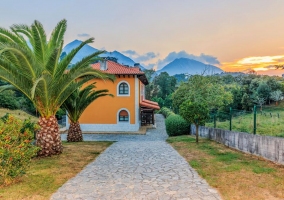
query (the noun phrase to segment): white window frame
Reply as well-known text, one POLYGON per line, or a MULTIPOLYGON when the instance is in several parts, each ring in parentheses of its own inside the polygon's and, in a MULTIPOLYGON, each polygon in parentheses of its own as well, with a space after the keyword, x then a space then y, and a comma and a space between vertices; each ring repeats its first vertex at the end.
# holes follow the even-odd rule
POLYGON ((130 95, 130 85, 127 81, 124 80, 120 81, 117 85, 117 96, 122 97, 129 97, 130 95), (128 92, 129 90, 128 94, 119 94, 119 88, 120 84, 123 84, 121 83, 126 83, 128 86, 128 92))
POLYGON ((117 115, 117 124, 121 123, 124 124, 130 124, 130 120, 132 118, 130 118, 130 114, 129 110, 125 108, 122 108, 118 110, 117 115), (128 119, 129 119, 128 121, 119 121, 119 115, 120 111, 122 111, 123 110, 127 111, 128 115, 128 119))

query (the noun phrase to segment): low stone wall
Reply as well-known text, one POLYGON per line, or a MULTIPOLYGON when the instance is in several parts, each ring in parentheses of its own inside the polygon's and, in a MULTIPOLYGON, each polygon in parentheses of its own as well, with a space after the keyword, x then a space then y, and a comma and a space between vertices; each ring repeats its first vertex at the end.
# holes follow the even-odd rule
MULTIPOLYGON (((199 129, 199 136, 207 138, 223 144, 229 147, 248 153, 256 155, 281 164, 284 164, 284 138, 256 135, 247 133, 231 131, 200 126, 199 129)), ((196 130, 195 125, 191 125, 191 134, 195 134, 196 130)))

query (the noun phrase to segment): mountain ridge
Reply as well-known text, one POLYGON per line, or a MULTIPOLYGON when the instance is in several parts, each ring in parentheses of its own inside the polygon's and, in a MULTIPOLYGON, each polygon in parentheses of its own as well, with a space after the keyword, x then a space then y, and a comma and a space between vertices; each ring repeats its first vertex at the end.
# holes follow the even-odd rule
MULTIPOLYGON (((155 75, 157 75, 164 71, 168 73, 168 74, 172 76, 178 74, 206 74, 204 75, 219 73, 223 72, 224 71, 215 66, 206 64, 203 63, 192 59, 186 58, 177 58, 163 67, 162 69, 156 71, 155 75)), ((129 66, 129 67, 133 67, 136 62, 135 61, 116 50, 115 50, 111 52, 106 52, 100 55, 102 57, 114 57, 116 58, 118 63, 129 66)), ((84 57, 96 52, 99 50, 87 44, 76 54, 76 56, 72 59, 71 63, 73 64, 79 61, 84 57)), ((62 52, 66 52, 67 54, 71 52, 71 50, 79 46, 79 45, 83 42, 77 39, 69 43, 64 47, 62 52)), ((144 67, 140 65, 141 70, 146 70, 144 67)))
MULTIPOLYGON (((116 51, 110 52, 106 51, 106 53, 101 54, 100 57, 114 57, 116 58, 118 63, 132 67, 133 67, 136 62, 135 62, 130 58, 115 50, 116 51)), ((76 56, 72 59, 71 63, 73 64, 79 61, 84 57, 91 54, 99 50, 87 44, 76 54, 76 56)), ((66 52, 67 54, 71 52, 71 50, 79 46, 82 42, 82 41, 76 39, 76 40, 73 41, 69 43, 63 48, 62 52, 66 52)), ((145 70, 146 69, 142 66, 139 67, 143 70, 145 70)))
POLYGON ((190 75, 198 74, 202 74, 206 75, 220 73, 224 71, 215 66, 203 63, 192 59, 186 58, 177 58, 163 67, 162 69, 156 71, 157 74, 160 74, 162 72, 166 72, 171 76, 178 74, 192 74, 190 75))

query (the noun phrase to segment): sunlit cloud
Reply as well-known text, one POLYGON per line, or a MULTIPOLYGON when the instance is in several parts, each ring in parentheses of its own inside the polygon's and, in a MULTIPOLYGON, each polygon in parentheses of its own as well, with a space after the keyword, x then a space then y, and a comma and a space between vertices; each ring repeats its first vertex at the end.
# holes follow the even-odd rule
POLYGON ((284 63, 284 55, 277 55, 275 56, 268 56, 248 57, 244 58, 231 62, 222 63, 222 67, 221 67, 224 71, 233 72, 246 72, 249 70, 253 70, 257 72, 258 74, 279 75, 283 74, 284 72, 283 70, 276 70, 275 64, 276 65, 283 65, 284 63))
POLYGON ((267 68, 260 67, 256 68, 252 68, 256 71, 266 71, 270 69, 267 68))
POLYGON ((279 55, 281 56, 268 56, 256 57, 252 57, 244 58, 238 61, 238 63, 246 65, 249 64, 262 64, 266 63, 267 64, 271 63, 280 62, 278 61, 284 58, 284 55, 279 55))

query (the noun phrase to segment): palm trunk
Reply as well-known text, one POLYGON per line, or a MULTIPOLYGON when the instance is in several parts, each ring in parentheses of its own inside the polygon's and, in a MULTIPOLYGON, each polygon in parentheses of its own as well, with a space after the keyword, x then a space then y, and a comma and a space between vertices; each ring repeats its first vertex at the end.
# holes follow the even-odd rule
POLYGON ((55 116, 51 116, 50 118, 40 117, 38 123, 41 128, 37 133, 36 136, 37 140, 36 142, 37 146, 41 148, 41 149, 38 153, 39 156, 47 156, 56 155, 62 153, 63 149, 59 132, 59 129, 58 122, 55 116))
POLYGON ((70 122, 70 125, 67 136, 67 141, 70 142, 79 142, 83 141, 82 133, 79 122, 70 122))

